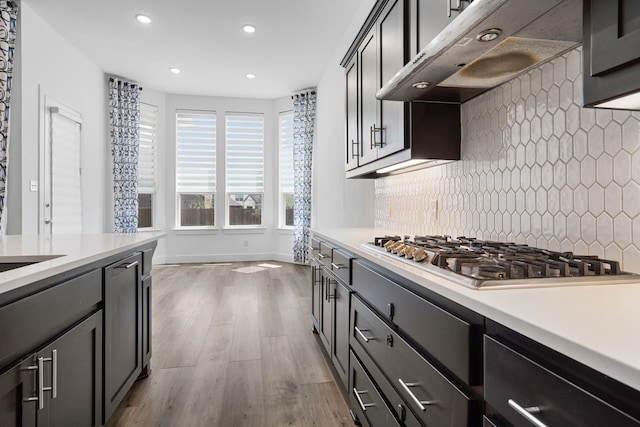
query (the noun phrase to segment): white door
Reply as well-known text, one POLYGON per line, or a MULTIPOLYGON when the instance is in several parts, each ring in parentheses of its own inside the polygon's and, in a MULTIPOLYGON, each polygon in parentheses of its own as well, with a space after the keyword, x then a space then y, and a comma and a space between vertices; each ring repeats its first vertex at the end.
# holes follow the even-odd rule
POLYGON ((80 114, 50 99, 45 99, 45 130, 44 153, 43 186, 43 204, 41 220, 41 230, 46 234, 59 234, 82 233, 81 167, 80 165, 82 120, 80 114))

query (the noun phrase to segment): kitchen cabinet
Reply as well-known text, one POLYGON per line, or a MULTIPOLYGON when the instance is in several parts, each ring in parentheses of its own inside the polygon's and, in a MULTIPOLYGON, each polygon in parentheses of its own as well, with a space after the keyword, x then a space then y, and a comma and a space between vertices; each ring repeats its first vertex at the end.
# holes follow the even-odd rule
POLYGON ((347 177, 379 177, 377 170, 407 160, 445 159, 454 160, 460 158, 460 105, 413 103, 377 100, 375 93, 409 61, 409 31, 408 0, 381 0, 377 2, 341 64, 346 68, 346 163, 347 177))
POLYGON ((607 384, 609 380, 569 360, 562 360, 562 355, 557 355, 499 325, 489 325, 488 332, 484 339, 485 363, 485 394, 487 422, 491 422, 496 426, 515 426, 546 425, 579 426, 590 425, 623 427, 628 426, 640 426, 640 420, 625 412, 622 408, 627 405, 633 411, 633 401, 640 393, 629 390, 619 384, 607 384), (618 406, 612 403, 617 400, 621 402, 618 406), (582 375, 586 382, 580 383, 582 375))
POLYGON ((134 382, 142 372, 143 362, 143 286, 141 276, 142 256, 139 252, 120 260, 104 268, 104 343, 104 421, 105 423, 122 400, 134 382))
POLYGON ((410 54, 412 57, 416 55, 448 25, 453 21, 471 1, 458 0, 456 5, 453 1, 431 0, 410 0, 410 54))
POLYGON ((358 107, 359 103, 358 98, 358 69, 355 57, 346 67, 346 111, 347 115, 346 126, 347 141, 346 150, 346 159, 345 170, 349 171, 357 167, 360 155, 360 134, 358 114, 359 110, 358 107))
POLYGON ((640 51, 638 47, 640 43, 640 3, 633 0, 584 0, 583 40, 583 80, 584 106, 600 106, 608 108, 640 109, 640 102, 636 99, 630 106, 599 104, 622 96, 635 93, 640 91, 640 84, 637 77, 640 72, 640 51))
POLYGON ((318 333, 325 349, 329 355, 337 372, 346 388, 348 380, 349 352, 349 341, 350 279, 350 270, 351 256, 326 242, 312 240, 312 252, 312 317, 313 327, 318 333))
POLYGON ((102 388, 102 348, 101 269, 94 269, 59 283, 55 278, 46 289, 0 307, 0 372, 4 372, 0 377, 0 418, 3 426, 69 426, 90 426, 101 425, 102 388))
POLYGON ((61 426, 100 426, 101 393, 102 323, 102 312, 98 311, 41 350, 27 357, 0 377, 0 420, 2 426, 61 426))
POLYGON ((142 311, 143 316, 142 323, 142 352, 143 356, 142 371, 142 376, 148 376, 151 370, 150 364, 152 352, 152 278, 151 273, 154 248, 150 248, 142 251, 142 288, 143 292, 142 301, 143 306, 142 311))
POLYGON ((321 309, 323 297, 322 296, 322 273, 320 265, 316 259, 312 258, 310 263, 311 265, 311 290, 312 303, 311 307, 312 323, 312 330, 318 332, 320 328, 321 309))

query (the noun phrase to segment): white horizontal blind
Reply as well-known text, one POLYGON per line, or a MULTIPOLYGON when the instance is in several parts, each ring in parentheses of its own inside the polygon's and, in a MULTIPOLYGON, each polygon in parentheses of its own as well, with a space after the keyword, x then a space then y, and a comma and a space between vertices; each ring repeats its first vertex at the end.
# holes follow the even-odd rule
POLYGON ((81 126, 80 119, 76 120, 56 108, 51 108, 51 196, 52 234, 82 233, 82 210, 80 158, 81 126))
POLYGON ((154 193, 156 189, 156 156, 157 134, 157 122, 158 108, 149 104, 141 103, 141 109, 139 144, 138 177, 138 192, 146 194, 154 193))
POLYGON ((215 193, 216 187, 216 112, 177 111, 176 116, 176 144, 177 148, 176 159, 176 184, 178 193, 215 193))
POLYGON ((292 193, 294 190, 294 185, 293 146, 294 142, 293 133, 293 112, 290 111, 280 113, 279 120, 280 163, 279 178, 281 193, 292 193))
POLYGON ((227 193, 262 193, 264 186, 264 118, 263 114, 226 113, 226 179, 227 193))

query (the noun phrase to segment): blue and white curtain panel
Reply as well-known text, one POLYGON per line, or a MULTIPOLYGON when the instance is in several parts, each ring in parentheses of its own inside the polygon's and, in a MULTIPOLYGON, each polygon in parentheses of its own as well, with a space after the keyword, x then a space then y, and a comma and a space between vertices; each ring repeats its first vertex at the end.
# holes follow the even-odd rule
POLYGON ((5 207, 8 169, 9 139, 9 133, 10 99, 12 80, 14 51, 16 40, 17 8, 17 4, 9 1, 0 0, 0 234, 5 234, 6 228, 6 211, 5 207))
POLYGON ((303 263, 308 263, 309 255, 309 232, 311 220, 311 183, 313 146, 316 109, 316 93, 312 90, 293 95, 294 113, 293 123, 294 145, 294 217, 293 234, 294 244, 293 248, 294 262, 303 263))
POLYGON ((111 144, 113 163, 114 221, 114 233, 136 233, 138 225, 138 167, 139 145, 140 105, 140 93, 142 89, 138 84, 111 77, 109 81, 109 111, 111 144))

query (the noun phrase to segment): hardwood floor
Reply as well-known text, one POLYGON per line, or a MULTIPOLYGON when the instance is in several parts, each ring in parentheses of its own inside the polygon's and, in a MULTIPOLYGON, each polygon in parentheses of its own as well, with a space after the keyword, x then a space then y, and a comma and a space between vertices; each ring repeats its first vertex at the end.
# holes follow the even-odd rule
POLYGON ((136 382, 106 426, 212 426, 229 427, 322 426, 353 426, 344 396, 336 383, 322 351, 317 335, 311 332, 309 270, 306 266, 272 262, 267 264, 282 266, 248 274, 232 271, 239 268, 256 267, 260 262, 240 262, 231 264, 209 264, 154 267, 153 273, 153 341, 150 377, 136 382))

